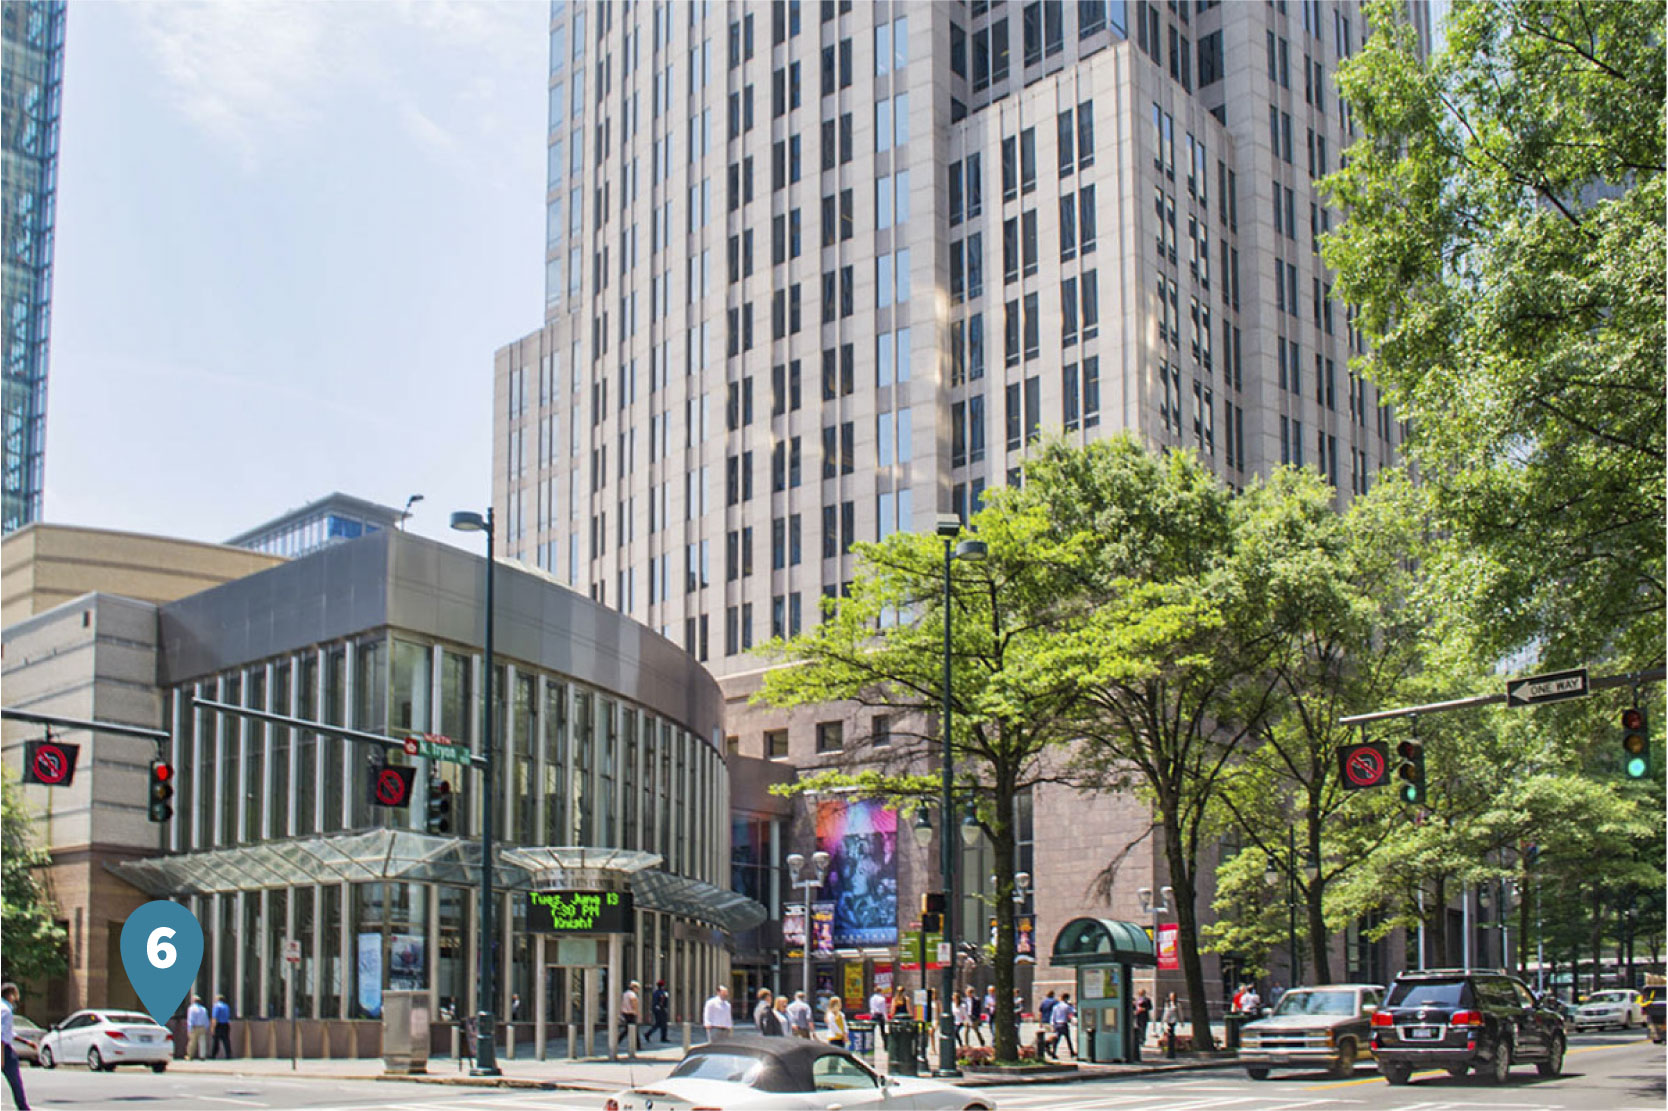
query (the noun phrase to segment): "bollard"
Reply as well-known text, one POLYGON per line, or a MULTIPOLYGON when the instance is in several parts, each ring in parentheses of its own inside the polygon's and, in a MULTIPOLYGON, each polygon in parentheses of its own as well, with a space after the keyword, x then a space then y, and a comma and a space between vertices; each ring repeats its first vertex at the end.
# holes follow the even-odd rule
POLYGON ((692 1041, 692 1021, 686 1020, 681 1023, 682 1031, 682 1047, 685 1054, 687 1055, 691 1047, 692 1041))

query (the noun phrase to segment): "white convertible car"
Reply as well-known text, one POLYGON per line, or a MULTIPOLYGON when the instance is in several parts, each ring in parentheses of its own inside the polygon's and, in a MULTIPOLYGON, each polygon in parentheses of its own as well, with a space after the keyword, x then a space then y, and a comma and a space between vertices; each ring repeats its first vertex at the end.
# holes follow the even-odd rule
POLYGON ((740 1036, 692 1049, 665 1080, 623 1091, 605 1101, 603 1111, 840 1111, 994 1111, 996 1106, 990 1095, 926 1079, 886 1077, 844 1049, 808 1039, 740 1036))

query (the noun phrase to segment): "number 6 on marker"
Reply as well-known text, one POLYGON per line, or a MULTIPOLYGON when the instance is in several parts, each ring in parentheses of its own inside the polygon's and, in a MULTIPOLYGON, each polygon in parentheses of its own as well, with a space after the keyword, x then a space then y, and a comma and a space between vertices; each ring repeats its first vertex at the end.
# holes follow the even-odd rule
POLYGON ((174 937, 176 931, 169 927, 157 927, 149 936, 146 943, 146 954, 149 961, 155 968, 164 969, 171 967, 177 959, 176 947, 161 939, 174 937))

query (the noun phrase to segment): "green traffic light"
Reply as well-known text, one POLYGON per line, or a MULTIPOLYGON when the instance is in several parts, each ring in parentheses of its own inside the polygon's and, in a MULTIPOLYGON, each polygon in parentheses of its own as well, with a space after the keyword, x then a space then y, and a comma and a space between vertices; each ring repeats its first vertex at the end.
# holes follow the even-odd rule
POLYGON ((1645 777, 1648 771, 1648 760, 1642 756, 1634 756, 1628 759, 1625 767, 1626 775, 1632 779, 1641 779, 1645 777))

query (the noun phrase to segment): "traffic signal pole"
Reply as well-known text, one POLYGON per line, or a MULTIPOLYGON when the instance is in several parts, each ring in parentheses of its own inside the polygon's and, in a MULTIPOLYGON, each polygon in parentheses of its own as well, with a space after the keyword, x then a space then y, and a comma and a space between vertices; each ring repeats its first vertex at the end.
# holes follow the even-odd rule
MULTIPOLYGON (((1507 692, 1469 697, 1439 702, 1374 711, 1338 718, 1339 724, 1351 725, 1503 703, 1513 706, 1530 705, 1550 699, 1521 698, 1510 689, 1516 684, 1509 683, 1507 692)), ((1659 667, 1628 673, 1584 679, 1584 689, 1575 698, 1594 691, 1621 687, 1636 687, 1645 683, 1663 681, 1668 675, 1668 668, 1659 667)))

